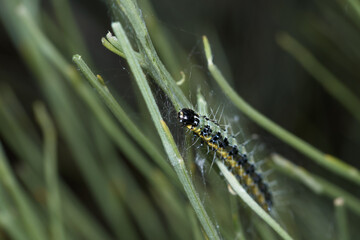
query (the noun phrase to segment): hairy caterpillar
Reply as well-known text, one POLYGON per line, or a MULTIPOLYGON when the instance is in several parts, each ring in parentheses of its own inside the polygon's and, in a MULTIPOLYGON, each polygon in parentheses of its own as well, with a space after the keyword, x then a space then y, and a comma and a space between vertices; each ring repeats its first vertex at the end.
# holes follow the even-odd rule
POLYGON ((191 109, 184 108, 178 112, 178 118, 180 123, 194 133, 195 136, 200 138, 211 150, 215 152, 217 156, 221 159, 228 168, 236 177, 240 183, 259 205, 266 211, 270 212, 272 205, 272 196, 267 185, 260 174, 256 170, 254 164, 250 163, 246 154, 241 153, 241 149, 237 146, 236 141, 233 136, 228 136, 226 130, 221 128, 219 124, 216 121, 212 120, 205 116, 201 116, 191 109))

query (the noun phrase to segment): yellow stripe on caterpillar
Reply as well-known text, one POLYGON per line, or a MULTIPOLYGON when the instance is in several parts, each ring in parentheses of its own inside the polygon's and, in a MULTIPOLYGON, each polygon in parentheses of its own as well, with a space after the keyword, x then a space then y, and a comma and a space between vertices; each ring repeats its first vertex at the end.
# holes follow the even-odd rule
POLYGON ((184 108, 178 112, 178 118, 180 123, 194 133, 195 136, 200 138, 207 145, 210 150, 214 151, 217 157, 219 157, 229 169, 236 177, 240 183, 260 206, 267 211, 270 212, 273 203, 271 194, 267 184, 265 182, 260 174, 255 168, 254 164, 249 162, 246 154, 241 153, 241 149, 233 142, 235 142, 233 138, 227 134, 226 130, 222 129, 216 121, 212 120, 205 116, 201 116, 191 109, 184 108))

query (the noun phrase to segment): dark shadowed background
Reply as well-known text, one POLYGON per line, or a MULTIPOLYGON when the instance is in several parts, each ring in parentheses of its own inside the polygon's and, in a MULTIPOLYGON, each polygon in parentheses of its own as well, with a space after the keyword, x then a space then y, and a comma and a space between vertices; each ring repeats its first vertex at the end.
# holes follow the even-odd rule
MULTIPOLYGON (((139 5, 142 10, 142 14, 149 27, 149 31, 156 47, 156 29, 151 27, 153 18, 157 18, 158 23, 170 38, 170 47, 181 50, 182 55, 174 58, 178 61, 177 67, 169 67, 175 79, 180 79, 180 71, 184 71, 189 82, 197 77, 196 71, 204 72, 210 80, 212 78, 207 72, 202 43, 202 35, 207 35, 212 46, 215 62, 238 93, 251 105, 269 118, 322 151, 340 158, 347 163, 360 169, 360 124, 348 111, 321 86, 310 73, 306 71, 296 59, 279 45, 276 37, 285 32, 294 38, 305 47, 331 72, 356 95, 360 97, 360 19, 346 1, 306 1, 302 0, 248 1, 183 0, 179 1, 153 0, 151 9, 140 1, 139 5)), ((101 1, 70 0, 71 6, 87 48, 88 53, 68 51, 63 41, 71 41, 71 36, 62 35, 54 19, 54 25, 47 25, 46 19, 39 20, 51 40, 62 52, 70 62, 74 53, 91 55, 93 70, 104 78, 109 87, 121 100, 131 106, 135 106, 133 87, 126 62, 103 47, 100 40, 111 28, 111 21, 115 19, 112 15, 112 5, 101 1)), ((36 99, 46 101, 37 83, 19 55, 4 25, 0 25, 0 87, 10 86, 28 113, 32 117, 32 104, 36 99)), ((278 152, 293 162, 341 186, 356 196, 360 196, 359 187, 331 174, 250 121, 247 131, 259 135, 259 141, 265 144, 268 152, 278 152)), ((64 139, 59 138, 59 156, 60 174, 95 213, 100 215, 94 203, 86 197, 88 193, 82 179, 78 175, 78 169, 74 167, 64 139)), ((14 165, 21 162, 8 145, 7 141, 2 140, 7 154, 14 165)), ((41 9, 51 18, 54 14, 52 8, 47 1, 41 1, 41 9)), ((223 96, 216 100, 219 105, 227 101, 223 96)), ((209 80, 209 87, 217 89, 216 85, 209 80)), ((136 118, 141 119, 136 110, 134 114, 136 118)))

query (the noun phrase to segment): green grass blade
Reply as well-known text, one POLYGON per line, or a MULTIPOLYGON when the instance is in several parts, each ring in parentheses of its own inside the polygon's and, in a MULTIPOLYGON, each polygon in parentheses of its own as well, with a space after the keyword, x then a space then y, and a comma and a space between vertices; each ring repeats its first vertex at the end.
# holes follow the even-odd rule
POLYGON ((360 174, 359 170, 335 157, 331 156, 320 151, 308 143, 286 130, 267 118, 259 112, 253 108, 239 96, 227 82, 217 67, 213 62, 213 58, 208 40, 204 35, 203 39, 204 47, 209 69, 213 77, 219 85, 225 94, 234 104, 237 108, 259 125, 280 139, 287 144, 293 147, 317 163, 331 171, 337 174, 358 184, 360 184, 360 174))
MULTIPOLYGON (((159 150, 140 130, 129 117, 124 110, 116 101, 106 86, 95 76, 87 65, 79 55, 73 55, 73 61, 75 62, 91 85, 95 88, 100 96, 115 116, 118 121, 123 125, 126 130, 143 148, 164 171, 169 176, 175 177, 173 171, 159 150)), ((131 148, 130 143, 126 141, 126 137, 124 134, 120 133, 115 124, 108 118, 104 119, 106 115, 105 111, 101 109, 101 108, 83 88, 81 94, 94 110, 99 113, 95 115, 100 117, 110 135, 112 135, 117 132, 114 136, 115 141, 119 143, 119 147, 123 144, 129 145, 123 149, 125 150, 131 148), (122 140, 118 141, 118 140, 122 136, 122 140)), ((144 158, 135 157, 133 158, 138 167, 145 175, 151 168, 146 161, 139 161, 144 158)), ((75 87, 79 87, 81 83, 77 83, 75 87)), ((132 151, 134 155, 138 151, 132 151)))
POLYGON ((197 240, 201 240, 203 239, 203 235, 201 231, 201 229, 197 220, 197 218, 194 212, 192 207, 191 206, 187 206, 186 209, 188 214, 187 214, 189 218, 188 220, 189 220, 192 226, 192 239, 197 240))
POLYGON ((136 57, 129 41, 120 23, 116 22, 111 25, 121 45, 137 84, 144 98, 156 128, 159 134, 169 158, 181 182, 182 183, 190 201, 205 231, 210 239, 219 239, 217 232, 209 217, 206 213, 191 181, 190 177, 187 172, 185 166, 183 159, 178 151, 170 132, 167 128, 165 122, 161 119, 161 115, 146 79, 140 65, 137 61, 136 57))
POLYGON ((44 165, 45 177, 47 184, 47 191, 48 195, 47 200, 50 222, 51 235, 53 240, 61 240, 65 239, 65 234, 62 217, 62 208, 60 195, 59 188, 59 181, 57 171, 57 153, 56 146, 57 144, 55 127, 43 104, 38 101, 34 106, 34 111, 38 122, 42 130, 44 138, 44 165))
MULTIPOLYGON (((27 172, 31 172, 29 179, 23 179, 23 182, 27 184, 33 184, 34 181, 40 182, 39 176, 42 171, 42 165, 38 164, 34 165, 33 162, 40 163, 39 159, 41 159, 41 151, 39 145, 36 145, 36 137, 29 133, 32 132, 28 125, 22 123, 30 121, 25 113, 19 114, 15 116, 9 110, 6 106, 12 106, 14 107, 16 100, 12 99, 14 96, 6 94, 6 92, 1 92, 0 103, 9 103, 0 108, 0 132, 3 138, 9 145, 9 146, 18 158, 24 160, 24 169, 28 169, 27 172), (21 141, 17 141, 17 139, 21 139, 21 141)), ((80 231, 86 239, 93 240, 102 239, 106 240, 110 238, 102 227, 95 223, 94 217, 89 214, 63 183, 60 182, 61 191, 61 195, 63 195, 64 215, 66 215, 65 219, 69 226, 73 227, 80 231)), ((33 186, 27 185, 30 190, 33 186)))
POLYGON ((82 38, 81 31, 78 26, 75 20, 74 14, 72 12, 69 0, 51 0, 56 18, 57 21, 62 29, 63 39, 67 46, 66 49, 68 52, 68 56, 71 56, 75 52, 79 52, 85 56, 89 59, 88 55, 89 51, 86 49, 86 45, 84 39, 82 38))
POLYGON ((340 197, 334 200, 335 212, 336 223, 337 225, 338 239, 344 240, 348 240, 350 239, 349 237, 348 224, 346 210, 344 206, 344 199, 340 197))
POLYGON ((343 105, 349 112, 351 114, 360 122, 360 101, 358 97, 349 89, 333 74, 320 63, 308 50, 292 37, 286 33, 278 34, 277 39, 278 44, 285 50, 291 54, 304 68, 307 72, 313 76, 324 88, 329 94, 343 105))
POLYGON ((29 54, 26 59, 33 68, 36 75, 40 81, 39 83, 48 101, 63 135, 85 179, 106 220, 118 237, 136 238, 137 232, 134 226, 130 220, 121 202, 115 194, 109 187, 109 183, 101 169, 98 166, 95 152, 91 146, 91 138, 88 134, 83 123, 76 117, 78 111, 72 103, 75 101, 74 96, 69 96, 68 87, 65 82, 61 79, 57 72, 49 62, 48 58, 54 61, 53 64, 63 72, 67 72, 67 77, 77 74, 74 68, 69 64, 65 60, 47 40, 34 21, 25 7, 22 5, 16 9, 18 14, 23 24, 28 27, 26 33, 28 33, 29 54))
POLYGON ((1 143, 0 144, 0 180, 2 185, 4 186, 11 196, 16 206, 21 217, 21 221, 23 222, 25 230, 29 239, 36 240, 46 240, 45 230, 41 222, 29 200, 22 189, 20 185, 16 179, 9 165, 7 160, 1 143))
MULTIPOLYGON (((136 36, 137 44, 140 51, 144 56, 147 65, 146 69, 147 71, 168 96, 176 109, 180 109, 182 107, 189 107, 192 105, 189 101, 184 95, 170 74, 160 60, 156 52, 149 35, 144 21, 141 15, 140 10, 137 6, 134 1, 130 0, 114 0, 114 2, 122 13, 126 16, 132 27, 136 36)), ((136 57, 137 52, 134 52, 136 57)))
MULTIPOLYGON (((360 20, 360 5, 359 1, 355 0, 348 0, 347 3, 350 4, 350 5, 353 9, 355 13, 356 13, 358 18, 357 19, 359 22, 360 20)), ((339 2, 341 2, 340 0, 339 2)))
MULTIPOLYGON (((159 218, 159 213, 154 209, 156 209, 150 199, 142 189, 141 183, 138 180, 132 173, 131 169, 121 160, 120 162, 113 141, 112 143, 103 129, 98 127, 98 122, 93 120, 91 128, 95 138, 96 144, 95 144, 98 149, 104 166, 114 189, 121 197, 124 201, 127 208, 134 218, 139 228, 147 239, 166 239, 165 231, 163 231, 163 225, 159 218)), ((161 188, 164 185, 160 184, 155 187, 161 188)), ((162 196, 157 195, 157 199, 162 196)))
POLYGON ((314 175, 310 173, 303 168, 299 167, 277 154, 273 154, 272 159, 277 167, 280 171, 288 176, 301 182, 313 191, 318 194, 322 194, 327 196, 333 199, 338 197, 342 197, 346 202, 346 206, 353 210, 356 214, 360 215, 360 200, 354 196, 347 192, 341 188, 331 183, 324 179, 314 175))
POLYGON ((217 160, 216 163, 226 179, 231 186, 232 188, 243 201, 261 218, 271 227, 272 227, 274 231, 278 233, 282 238, 287 240, 292 239, 288 233, 284 230, 281 227, 276 221, 257 204, 249 195, 246 191, 239 183, 233 174, 232 174, 228 171, 226 166, 221 162, 217 160))
MULTIPOLYGON (((3 103, 5 103, 3 98, 0 98, 0 118, 1 122, 0 127, 0 131, 2 135, 7 141, 15 149, 19 152, 20 157, 25 157, 28 161, 32 168, 40 172, 41 166, 41 162, 37 161, 42 158, 40 151, 33 151, 33 149, 36 149, 36 140, 28 138, 22 136, 24 135, 17 123, 15 116, 11 114, 11 110, 3 103)), ((3 95, 4 97, 6 93, 3 95)))
POLYGON ((262 240, 275 240, 277 239, 272 230, 271 232, 271 230, 268 225, 267 225, 263 222, 257 221, 255 218, 252 222, 254 223, 256 229, 260 236, 262 240))
MULTIPOLYGON (((173 217, 183 218, 183 212, 178 198, 174 195, 174 191, 165 176, 151 165, 146 158, 129 140, 127 136, 121 130, 107 115, 107 114, 97 102, 87 87, 82 82, 78 82, 74 85, 79 93, 88 104, 98 118, 99 121, 112 139, 127 157, 132 160, 132 162, 145 177, 148 181, 156 190, 159 195, 164 199, 166 199, 167 206, 169 206, 169 211, 165 213, 167 214, 171 212, 173 217)), ((155 148, 151 142, 142 133, 127 116, 123 110, 119 111, 117 110, 122 108, 117 104, 114 98, 100 80, 101 79, 96 77, 79 55, 75 55, 73 59, 92 86, 96 89, 103 100, 121 123, 128 123, 131 125, 125 126, 130 134, 139 133, 141 137, 137 139, 144 149, 145 151, 149 148, 155 148)), ((168 167, 162 169, 172 173, 167 175, 177 182, 177 179, 173 179, 173 171, 171 168, 167 170, 169 166, 160 154, 152 155, 152 156, 156 162, 159 161, 165 163, 168 167)), ((123 171, 119 171, 120 175, 123 171)), ((177 183, 176 186, 181 187, 177 183)))
MULTIPOLYGON (((99 223, 96 219, 86 208, 82 202, 80 202, 66 185, 60 182, 60 193, 63 197, 62 205, 64 210, 63 213, 64 221, 68 229, 76 232, 79 237, 89 240, 99 240, 97 239, 108 240, 113 239, 99 223)), ((36 173, 25 164, 22 172, 21 179, 32 192, 34 196, 38 190, 44 188, 42 181, 36 173)))
MULTIPOLYGON (((34 38, 34 42, 39 44, 39 48, 46 57, 62 72, 66 79, 72 82, 83 98, 86 93, 88 99, 92 97, 89 94, 89 89, 79 86, 81 79, 74 68, 70 65, 67 62, 34 23, 26 10, 22 6, 20 9, 20 15, 28 28, 30 35, 34 38)), ((115 116, 124 124, 131 135, 144 146, 144 150, 148 152, 153 158, 169 175, 173 174, 171 169, 163 159, 162 154, 153 145, 136 127, 126 113, 116 102, 113 98, 108 100, 107 104, 115 107, 117 111, 114 111, 115 116)), ((94 81, 89 82, 95 87, 101 91, 100 93, 107 95, 108 91, 103 85, 102 87, 97 79, 94 81)), ((89 80, 93 79, 93 75, 89 69, 85 71, 83 71, 89 80)), ((103 110, 100 115, 105 117, 107 115, 103 110)), ((92 105, 96 105, 96 102, 92 101, 92 105)), ((97 107, 97 112, 101 111, 99 107, 97 107)), ((87 65, 85 69, 88 69, 87 65)))
MULTIPOLYGON (((239 191, 235 191, 238 196, 243 200, 244 204, 248 205, 249 207, 261 217, 265 214, 266 215, 268 215, 267 218, 262 219, 266 221, 270 218, 272 218, 265 212, 263 211, 259 212, 261 213, 256 212, 260 210, 256 207, 260 207, 262 209, 251 197, 241 185, 238 180, 232 181, 235 179, 231 178, 228 178, 230 173, 233 177, 234 177, 227 169, 227 167, 222 162, 217 160, 216 163, 218 166, 220 170, 227 180, 233 189, 237 189, 239 191), (251 202, 246 200, 251 199, 251 202)), ((207 103, 204 98, 200 91, 200 89, 198 89, 197 98, 197 102, 198 112, 208 115, 208 108, 207 103)), ((238 221, 237 220, 237 224, 239 228, 239 236, 237 236, 241 239, 245 239, 245 236, 243 234, 243 227, 242 227, 240 222, 238 221)), ((281 229, 281 227, 275 224, 275 228, 280 227, 280 231, 281 233, 285 232, 286 233, 285 231, 281 229)), ((269 225, 275 223, 271 222, 270 221, 269 225)))
POLYGON ((184 53, 179 51, 172 48, 173 39, 170 39, 170 35, 167 32, 161 25, 161 23, 156 16, 155 12, 149 0, 138 1, 142 11, 147 12, 148 16, 145 20, 147 24, 146 24, 157 51, 162 58, 161 58, 166 65, 167 69, 169 69, 172 74, 177 74, 180 72, 181 66, 179 62, 179 54, 184 55, 184 53))
POLYGON ((26 236, 27 232, 23 225, 14 205, 15 205, 5 188, 0 183, 0 227, 2 230, 2 232, 0 236, 0 239, 7 239, 6 236, 8 236, 15 240, 26 240, 29 238, 26 236))

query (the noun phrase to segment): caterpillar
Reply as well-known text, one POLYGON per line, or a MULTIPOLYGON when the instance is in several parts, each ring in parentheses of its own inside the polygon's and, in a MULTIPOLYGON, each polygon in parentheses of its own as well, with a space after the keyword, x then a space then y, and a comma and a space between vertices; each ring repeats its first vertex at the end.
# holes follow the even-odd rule
POLYGON ((183 108, 178 113, 178 119, 182 126, 188 128, 195 136, 201 138, 202 144, 204 143, 221 159, 228 168, 231 173, 235 175, 240 184, 245 188, 248 193, 265 211, 270 212, 273 203, 272 200, 272 195, 267 185, 260 174, 256 170, 254 164, 249 162, 247 155, 241 152, 240 148, 237 145, 234 137, 228 137, 226 130, 221 128, 218 122, 205 116, 201 116, 191 109, 183 108))

